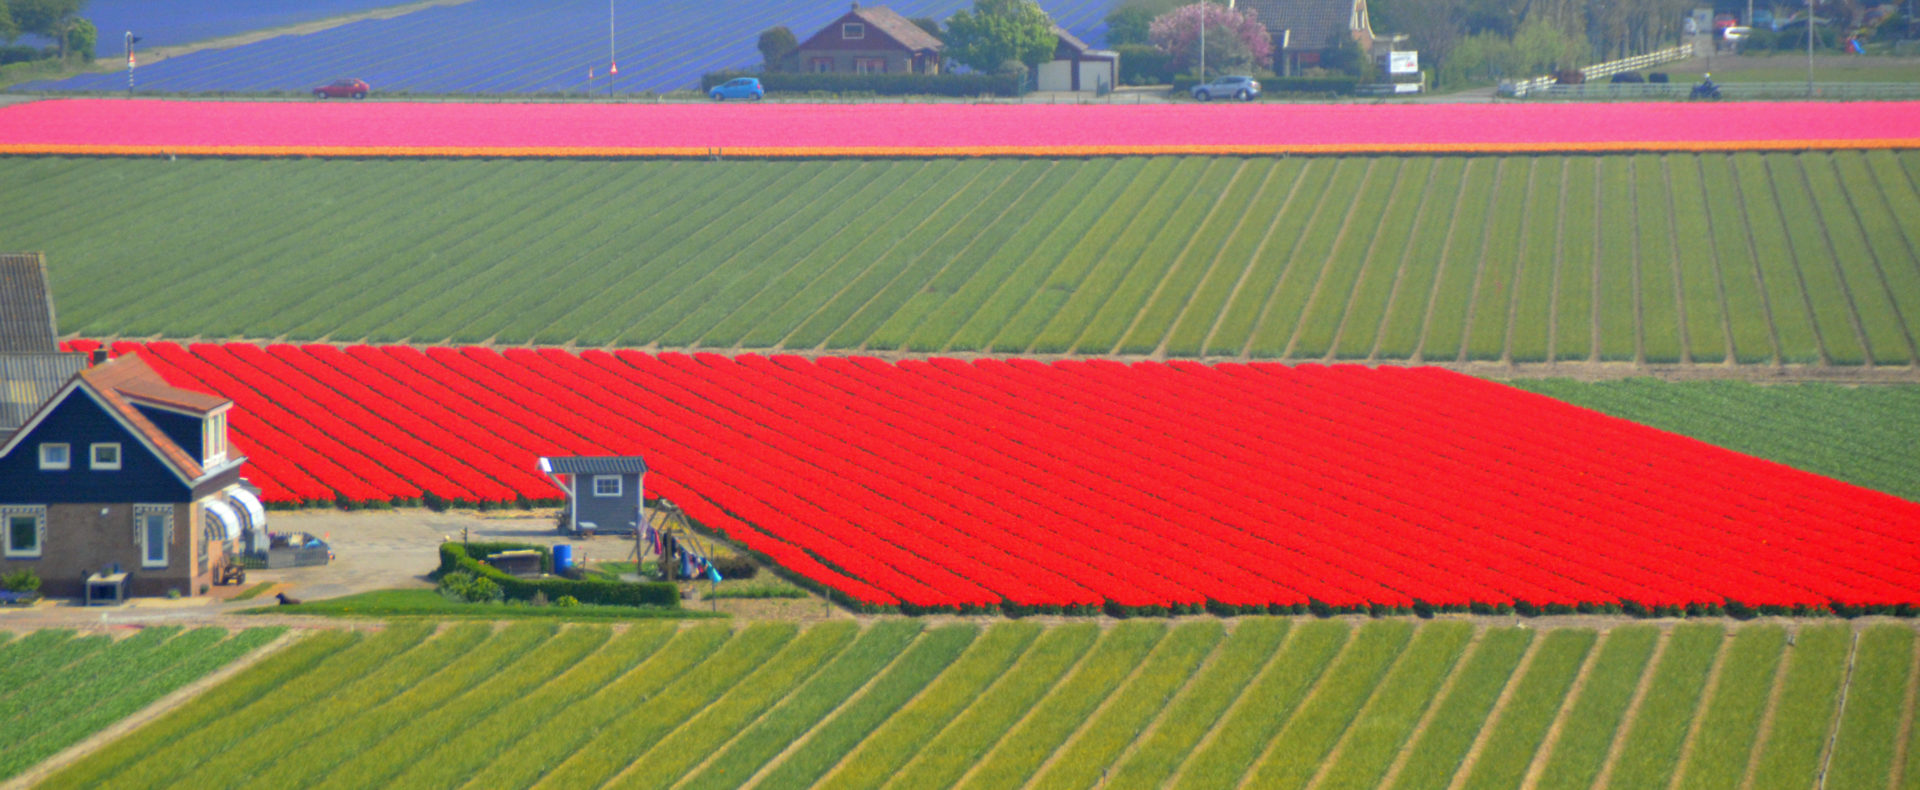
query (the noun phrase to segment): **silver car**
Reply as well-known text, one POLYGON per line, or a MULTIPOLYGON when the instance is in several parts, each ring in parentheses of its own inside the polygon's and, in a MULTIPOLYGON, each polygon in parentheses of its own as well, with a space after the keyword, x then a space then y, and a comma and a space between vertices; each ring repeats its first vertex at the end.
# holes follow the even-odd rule
POLYGON ((1221 76, 1210 82, 1194 86, 1192 90, 1193 97, 1200 101, 1209 101, 1217 97, 1224 98, 1229 97, 1244 101, 1252 101, 1260 96, 1261 88, 1259 83, 1250 76, 1221 76))

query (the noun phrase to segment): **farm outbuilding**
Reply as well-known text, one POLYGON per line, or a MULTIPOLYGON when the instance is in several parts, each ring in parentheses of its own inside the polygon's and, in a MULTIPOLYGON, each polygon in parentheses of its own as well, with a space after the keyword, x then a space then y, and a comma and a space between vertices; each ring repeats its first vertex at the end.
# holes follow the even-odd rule
POLYGON ((644 501, 644 479, 647 467, 641 456, 607 456, 603 457, 568 457, 540 458, 537 465, 567 496, 564 531, 576 533, 591 531, 597 533, 628 533, 640 530, 645 524, 644 501))
POLYGON ((1037 73, 1037 86, 1039 91, 1088 92, 1100 92, 1111 89, 1117 84, 1119 57, 1117 52, 1094 49, 1061 27, 1055 26, 1053 30, 1057 42, 1053 61, 1040 64, 1037 73))

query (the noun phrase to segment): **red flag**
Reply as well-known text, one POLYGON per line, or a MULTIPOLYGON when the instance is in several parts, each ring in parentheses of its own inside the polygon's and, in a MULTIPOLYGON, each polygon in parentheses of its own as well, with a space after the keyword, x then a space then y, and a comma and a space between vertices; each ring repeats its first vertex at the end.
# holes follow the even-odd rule
POLYGON ((609 71, 610 75, 617 75, 617 62, 611 64, 609 71))
POLYGON ((590 66, 589 72, 588 79, 591 80, 595 78, 594 69, 590 66))

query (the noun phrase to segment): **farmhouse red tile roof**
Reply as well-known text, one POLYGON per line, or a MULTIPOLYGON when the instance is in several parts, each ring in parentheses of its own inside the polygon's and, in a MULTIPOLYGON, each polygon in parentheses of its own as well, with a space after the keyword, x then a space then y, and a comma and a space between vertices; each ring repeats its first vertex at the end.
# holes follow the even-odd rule
POLYGON ((902 45, 913 50, 932 49, 937 50, 943 48, 943 43, 920 27, 891 9, 883 6, 854 8, 853 13, 871 26, 880 30, 902 45))
POLYGON ((80 377, 172 464, 188 479, 197 479, 204 474, 203 468, 130 403, 130 398, 195 411, 205 412, 231 401, 224 398, 172 387, 137 355, 127 354, 80 372, 80 377))

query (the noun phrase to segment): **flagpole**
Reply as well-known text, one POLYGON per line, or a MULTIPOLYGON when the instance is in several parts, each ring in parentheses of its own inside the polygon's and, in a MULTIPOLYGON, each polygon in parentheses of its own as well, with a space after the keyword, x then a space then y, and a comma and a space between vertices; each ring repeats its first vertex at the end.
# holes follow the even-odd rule
POLYGON ((610 99, 613 95, 613 84, 617 74, 617 54, 615 44, 615 15, 614 0, 609 0, 609 36, 610 58, 610 69, 608 85, 608 94, 610 99))

